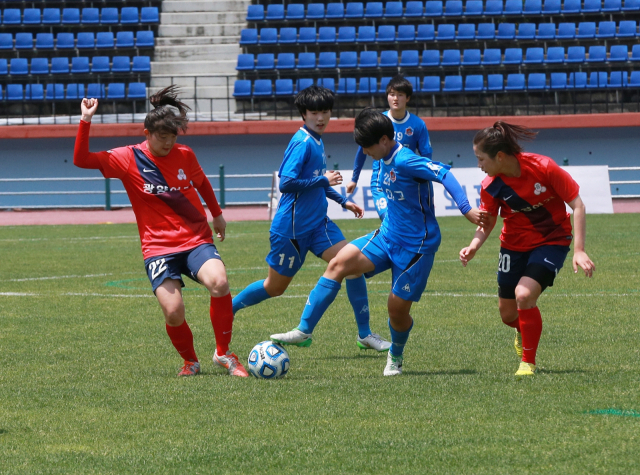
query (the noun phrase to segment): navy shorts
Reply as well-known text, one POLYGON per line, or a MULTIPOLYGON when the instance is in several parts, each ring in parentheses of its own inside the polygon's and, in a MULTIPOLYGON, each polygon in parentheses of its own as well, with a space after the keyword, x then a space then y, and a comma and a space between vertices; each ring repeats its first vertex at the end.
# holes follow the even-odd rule
POLYGON ((273 232, 270 236, 271 249, 266 259, 267 264, 282 276, 293 277, 302 266, 309 251, 320 258, 325 251, 337 243, 345 240, 344 236, 336 224, 327 217, 312 233, 300 238, 295 239, 284 237, 273 232))
POLYGON ((184 288, 184 283, 182 279, 182 274, 186 275, 196 282, 200 283, 197 279, 197 275, 200 269, 205 262, 211 259, 222 260, 214 244, 207 243, 190 250, 182 252, 149 258, 144 261, 148 277, 151 283, 153 292, 161 285, 164 280, 169 279, 179 280, 184 288))
POLYGON ((569 251, 569 246, 555 245, 545 245, 526 252, 513 251, 504 248, 500 248, 499 266, 497 276, 500 298, 515 299, 515 289, 522 277, 530 277, 541 285, 543 291, 548 287, 553 286, 555 277, 562 267, 569 251))

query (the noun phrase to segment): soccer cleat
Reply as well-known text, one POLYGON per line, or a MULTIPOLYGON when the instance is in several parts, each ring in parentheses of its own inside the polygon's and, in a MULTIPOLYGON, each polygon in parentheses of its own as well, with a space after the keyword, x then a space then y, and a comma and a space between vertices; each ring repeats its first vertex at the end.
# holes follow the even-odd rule
POLYGON ((201 373, 199 362, 195 361, 189 361, 185 360, 183 366, 178 374, 179 377, 194 376, 201 373))
POLYGON ((295 328, 289 332, 278 334, 274 334, 270 336, 271 340, 277 343, 285 345, 292 345, 300 347, 309 347, 312 343, 312 334, 308 334, 304 333, 297 328, 295 328))
POLYGON ((392 355, 390 351, 389 351, 387 359, 387 363, 383 373, 385 377, 386 376, 393 376, 402 374, 402 370, 403 358, 402 356, 396 356, 392 355))
POLYGON ((524 362, 521 362, 519 368, 515 374, 516 378, 517 379, 521 379, 527 377, 533 376, 535 374, 536 366, 533 364, 528 363, 524 362))
POLYGON ((517 328, 515 332, 516 333, 514 345, 516 353, 517 353, 518 357, 522 358, 523 353, 522 340, 521 333, 517 331, 517 328))
POLYGON ((213 360, 214 363, 228 370, 229 375, 233 376, 244 377, 249 377, 248 373, 241 363, 238 360, 237 356, 229 351, 225 354, 227 355, 220 356, 214 353, 213 360))
POLYGON ((371 334, 364 338, 358 337, 357 342, 358 347, 363 350, 372 349, 379 352, 388 351, 391 346, 391 343, 385 340, 379 335, 375 333, 371 333, 371 334))

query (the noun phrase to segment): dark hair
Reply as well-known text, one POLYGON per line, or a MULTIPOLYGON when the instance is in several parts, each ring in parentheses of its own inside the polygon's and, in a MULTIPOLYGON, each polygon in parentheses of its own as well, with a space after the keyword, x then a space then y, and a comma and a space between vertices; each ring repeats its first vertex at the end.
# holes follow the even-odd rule
POLYGON ((358 115, 355 120, 354 137, 356 143, 365 149, 378 143, 385 134, 389 139, 393 140, 395 134, 393 124, 389 118, 381 113, 372 108, 364 108, 358 115))
POLYGON ((332 91, 323 87, 312 85, 301 91, 295 97, 294 103, 304 120, 304 114, 308 111, 319 111, 332 110, 334 102, 334 95, 332 91))
POLYGON ((502 121, 498 121, 494 123, 493 127, 489 127, 477 132, 473 140, 473 145, 479 145, 480 150, 493 158, 501 151, 509 155, 514 155, 524 151, 517 141, 526 140, 533 140, 537 133, 523 126, 509 124, 502 121))
POLYGON ((400 75, 395 75, 389 82, 386 88, 386 95, 390 94, 392 90, 405 94, 408 98, 412 97, 413 89, 411 82, 407 80, 404 76, 400 75))
POLYGON ((144 127, 152 134, 158 132, 171 133, 177 135, 179 131, 186 132, 189 120, 186 114, 190 107, 177 99, 179 88, 175 85, 171 85, 151 96, 148 101, 155 107, 147 115, 144 122, 144 127), (174 110, 177 109, 177 115, 174 110))

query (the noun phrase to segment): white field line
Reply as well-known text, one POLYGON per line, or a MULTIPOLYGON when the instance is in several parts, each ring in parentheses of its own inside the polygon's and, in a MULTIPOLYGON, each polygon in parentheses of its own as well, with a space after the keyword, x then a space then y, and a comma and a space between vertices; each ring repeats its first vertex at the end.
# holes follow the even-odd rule
POLYGON ((54 280, 60 279, 81 278, 87 278, 109 276, 114 275, 109 273, 104 274, 77 275, 56 276, 42 277, 15 279, 0 280, 0 282, 20 282, 33 281, 54 280))
POLYGON ((132 236, 103 236, 83 237, 71 238, 67 237, 45 238, 32 238, 0 239, 0 242, 29 242, 52 241, 56 241, 60 240, 69 241, 97 241, 121 239, 128 239, 135 240, 139 241, 139 235, 134 235, 136 236, 130 235, 132 236))

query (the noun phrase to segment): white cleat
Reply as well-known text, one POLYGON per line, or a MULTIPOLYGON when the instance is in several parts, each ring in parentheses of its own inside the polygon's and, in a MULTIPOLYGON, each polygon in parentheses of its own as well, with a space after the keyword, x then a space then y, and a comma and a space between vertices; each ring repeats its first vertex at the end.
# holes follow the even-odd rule
POLYGON ((387 363, 383 373, 385 377, 386 376, 393 376, 402 374, 402 370, 403 358, 402 356, 393 356, 389 350, 387 359, 387 363))
POLYGON ((385 351, 389 350, 391 346, 391 342, 385 340, 379 335, 375 333, 371 333, 371 334, 364 338, 358 337, 357 342, 358 347, 363 350, 372 349, 379 352, 385 351))
POLYGON ((278 334, 274 334, 270 336, 270 339, 275 342, 284 345, 292 345, 302 347, 309 347, 312 343, 312 334, 308 334, 304 333, 297 328, 295 328, 289 332, 278 334))

